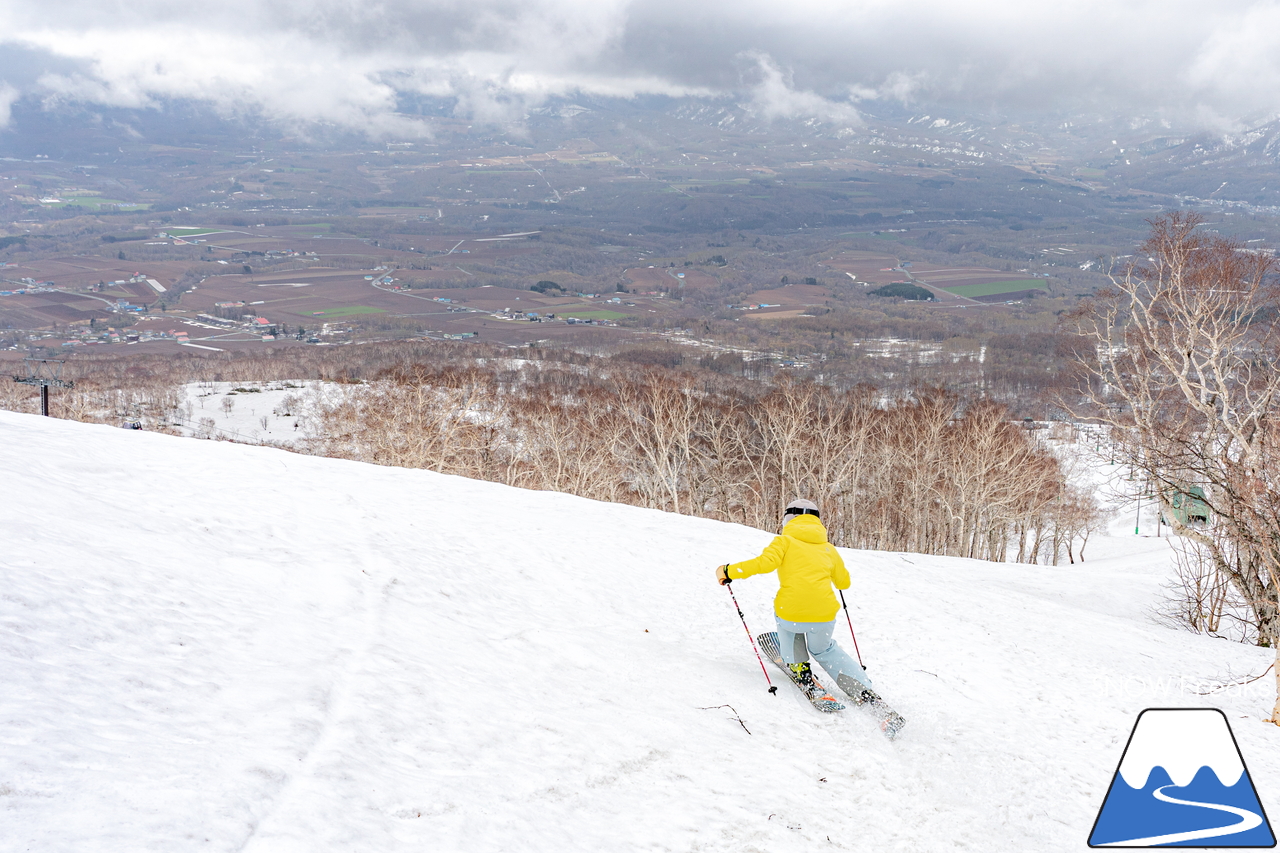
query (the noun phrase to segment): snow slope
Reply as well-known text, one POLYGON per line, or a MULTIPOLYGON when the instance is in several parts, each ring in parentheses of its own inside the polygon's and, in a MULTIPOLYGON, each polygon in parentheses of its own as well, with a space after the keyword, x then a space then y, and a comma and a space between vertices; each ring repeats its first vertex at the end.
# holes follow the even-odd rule
MULTIPOLYGON (((1269 711, 1269 680, 1206 699, 1183 689, 1183 681, 1263 671, 1269 652, 1161 627, 1148 616, 1168 564, 1164 541, 1136 537, 1095 540, 1084 566, 1051 568, 871 552, 845 552, 854 582, 849 602, 872 678, 910 722, 899 741, 888 743, 861 711, 821 716, 785 685, 771 697, 725 591, 711 579, 715 564, 754 555, 770 534, 742 527, 445 476, 0 412, 0 673, 0 851, 509 851, 616 850, 729 851, 1081 851, 1139 710, 1151 706, 1222 706, 1233 725, 1264 806, 1280 815, 1280 730, 1257 721, 1269 711)), ((754 632, 768 631, 773 578, 753 578, 734 585, 754 632)))

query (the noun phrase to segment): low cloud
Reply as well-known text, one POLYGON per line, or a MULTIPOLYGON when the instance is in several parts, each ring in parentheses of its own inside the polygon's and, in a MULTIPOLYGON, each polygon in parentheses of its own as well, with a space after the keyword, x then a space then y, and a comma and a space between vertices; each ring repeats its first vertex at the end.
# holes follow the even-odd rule
POLYGON ((7 84, 0 84, 0 128, 4 128, 8 126, 11 116, 11 110, 12 106, 21 96, 21 92, 16 88, 7 84))
POLYGON ((791 74, 781 68, 771 57, 760 54, 745 54, 746 58, 752 60, 758 81, 749 87, 752 110, 766 119, 796 119, 813 118, 846 125, 861 124, 862 118, 854 106, 849 103, 829 99, 811 91, 796 90, 791 74))
POLYGON ((63 0, 56 8, 0 0, 0 86, 6 115, 17 96, 143 108, 174 97, 202 100, 227 114, 254 113, 290 123, 326 122, 379 135, 419 135, 423 124, 395 111, 402 92, 456 99, 458 116, 492 125, 517 125, 528 111, 555 96, 732 95, 765 119, 815 119, 853 125, 871 102, 922 103, 953 109, 1003 112, 1097 110, 1164 115, 1189 124, 1231 125, 1280 113, 1280 6, 1260 0, 1220 0, 1212 5, 1186 0, 1086 0, 1058 6, 1003 0, 958 4, 950 0, 797 0, 783 5, 769 0, 709 0, 695 4, 665 0, 387 0, 374 4, 334 0, 226 0, 216 6, 181 5, 150 0, 104 6, 94 0, 63 0))

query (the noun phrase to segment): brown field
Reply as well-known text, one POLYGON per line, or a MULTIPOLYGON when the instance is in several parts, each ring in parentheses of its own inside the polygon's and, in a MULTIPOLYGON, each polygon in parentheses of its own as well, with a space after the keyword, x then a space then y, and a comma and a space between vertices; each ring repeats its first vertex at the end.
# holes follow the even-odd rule
POLYGON ((189 265, 179 262, 156 262, 123 260, 90 256, 70 256, 33 261, 5 268, 5 277, 10 283, 0 284, 0 289, 21 289, 24 285, 12 283, 21 278, 31 278, 39 282, 48 282, 67 291, 87 291, 84 295, 78 292, 47 292, 0 297, 0 327, 30 329, 113 318, 109 303, 122 298, 135 305, 152 306, 161 295, 145 282, 111 283, 140 273, 159 282, 168 289, 189 265), (109 284, 101 291, 87 292, 90 287, 104 281, 109 284))
POLYGON ((912 266, 909 271, 919 280, 938 287, 946 288, 971 284, 978 284, 998 281, 1027 279, 1029 274, 1025 272, 1011 272, 982 268, 946 268, 923 264, 912 266))
POLYGON ((771 308, 742 312, 743 319, 762 320, 783 319, 799 317, 803 315, 806 309, 800 308, 771 308))
MULTIPOLYGON (((162 261, 158 262, 129 260, 92 256, 73 256, 33 261, 8 267, 4 270, 4 278, 10 280, 28 277, 40 281, 49 281, 62 288, 74 289, 96 284, 100 281, 111 281, 130 278, 137 272, 155 279, 167 287, 191 266, 188 262, 162 261)), ((12 285, 2 285, 0 289, 9 289, 12 285)), ((144 284, 146 288, 155 294, 151 288, 144 284)))
POLYGON ((324 321, 315 313, 357 306, 379 309, 380 313, 396 314, 416 302, 398 293, 390 293, 377 288, 363 277, 373 273, 357 270, 296 270, 265 275, 228 274, 210 277, 182 298, 182 307, 187 310, 212 314, 216 312, 215 302, 244 301, 246 309, 254 311, 274 322, 308 326, 324 321))
MULTIPOLYGON (((682 281, 686 290, 706 290, 718 288, 720 285, 720 280, 715 276, 711 274, 700 270, 692 269, 687 269, 683 271, 685 277, 682 281)), ((682 271, 677 270, 677 275, 682 271)))
MULTIPOLYGON (((257 241, 267 241, 275 239, 265 232, 256 233, 252 230, 227 230, 186 236, 179 236, 175 239, 185 242, 198 242, 203 245, 231 245, 257 241)), ((281 248, 276 245, 270 248, 281 248)))
POLYGON ((904 273, 898 269, 899 259, 894 256, 865 252, 847 251, 825 262, 825 265, 846 275, 851 274, 860 285, 879 286, 906 279, 904 273))
POLYGON ((848 251, 826 262, 826 265, 842 272, 853 273, 858 281, 876 285, 909 279, 907 273, 916 279, 940 287, 946 287, 995 281, 1024 279, 1028 277, 1028 272, 1012 272, 980 267, 953 267, 922 262, 913 262, 904 269, 900 268, 900 260, 894 256, 848 251))
MULTIPOLYGON (((132 295, 134 298, 130 300, 133 304, 149 304, 155 301, 160 294, 148 284, 144 282, 125 282, 124 284, 118 285, 114 285, 111 289, 120 291, 124 291, 132 295)), ((108 292, 104 289, 103 293, 108 292)))
POLYGON ((82 301, 85 298, 76 294, 72 294, 59 292, 49 292, 31 296, 31 298, 55 304, 65 304, 82 301))
POLYGON ((102 320, 113 315, 108 303, 75 294, 49 292, 32 294, 0 296, 0 328, 7 327, 23 329, 34 329, 80 322, 87 323, 92 319, 102 320))
POLYGON ((484 258, 510 257, 536 251, 527 236, 505 237, 495 234, 469 233, 440 236, 428 236, 413 234, 395 234, 394 239, 413 248, 417 254, 439 254, 460 261, 473 257, 484 258))
POLYGON ((508 308, 514 311, 545 311, 554 312, 556 303, 578 302, 577 298, 553 298, 544 296, 536 292, 496 286, 483 286, 474 288, 439 290, 425 290, 420 292, 427 298, 440 297, 449 298, 465 306, 488 312, 493 312, 508 308))
POLYGON ((403 281, 412 282, 417 286, 421 283, 433 283, 448 282, 463 283, 474 276, 456 266, 434 266, 430 269, 396 269, 392 276, 403 281))
MULTIPOLYGON (((39 329, 62 322, 52 315, 47 315, 39 311, 38 307, 29 302, 19 303, 20 297, 0 297, 0 328, 8 327, 19 329, 39 329)), ((87 321, 91 315, 86 313, 83 318, 87 321)))
POLYGON ((760 303, 777 304, 785 308, 807 306, 822 305, 831 298, 830 292, 822 286, 808 285, 785 285, 785 286, 758 291, 749 295, 745 300, 749 303, 760 303))
POLYGON ((641 267, 624 270, 623 278, 630 282, 639 291, 663 290, 670 291, 679 290, 682 286, 687 289, 711 289, 719 286, 719 279, 703 271, 689 268, 653 267, 655 268, 641 267))
POLYGON ((1025 290, 985 296, 968 297, 973 301, 983 303, 1001 303, 1025 299, 1033 296, 1044 295, 1046 291, 1039 289, 1025 290))

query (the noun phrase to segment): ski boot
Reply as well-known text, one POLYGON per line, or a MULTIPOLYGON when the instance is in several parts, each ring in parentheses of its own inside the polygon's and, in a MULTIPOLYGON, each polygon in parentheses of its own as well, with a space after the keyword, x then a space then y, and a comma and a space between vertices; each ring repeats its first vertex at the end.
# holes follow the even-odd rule
POLYGON ((811 700, 824 697, 826 690, 821 687, 813 676, 811 666, 808 661, 787 665, 796 684, 811 700))
POLYGON ((807 689, 812 687, 814 683, 810 663, 807 661, 788 665, 798 684, 807 689))

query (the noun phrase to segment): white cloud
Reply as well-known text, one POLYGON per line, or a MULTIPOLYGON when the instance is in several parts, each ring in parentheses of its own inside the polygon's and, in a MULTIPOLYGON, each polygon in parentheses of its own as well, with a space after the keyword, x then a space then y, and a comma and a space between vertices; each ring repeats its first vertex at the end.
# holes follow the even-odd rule
POLYGON ((752 110, 767 119, 777 119, 816 118, 843 124, 862 124, 861 116, 851 104, 830 100, 810 91, 797 90, 793 86, 790 74, 779 67, 770 56, 756 53, 744 56, 754 62, 759 81, 750 87, 751 104, 752 110))
POLYGON ((1271 0, 1081 0, 1066 4, 1029 4, 1022 0, 987 0, 963 4, 948 0, 699 0, 385 0, 373 4, 344 0, 229 0, 213 5, 176 4, 154 0, 105 5, 95 0, 62 0, 55 9, 21 0, 0 0, 0 51, 20 45, 43 56, 49 67, 32 75, 33 62, 0 64, 0 84, 26 95, 139 107, 163 98, 197 98, 228 112, 261 112, 292 123, 320 120, 383 134, 421 133, 416 121, 394 114, 398 91, 457 98, 460 115, 496 125, 518 121, 529 108, 555 95, 718 94, 745 98, 761 116, 856 122, 859 102, 886 100, 1008 110, 1087 107, 1230 123, 1246 115, 1280 112, 1280 5, 1271 0))

